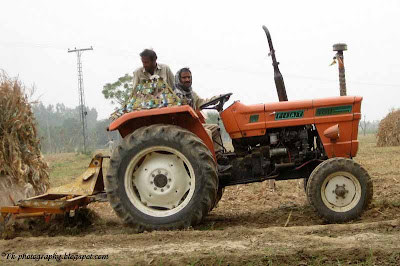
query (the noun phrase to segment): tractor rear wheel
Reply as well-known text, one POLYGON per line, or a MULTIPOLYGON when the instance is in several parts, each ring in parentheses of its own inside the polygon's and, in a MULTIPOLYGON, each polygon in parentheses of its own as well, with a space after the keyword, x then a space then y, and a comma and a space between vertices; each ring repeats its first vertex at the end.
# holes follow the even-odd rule
POLYGON ((307 183, 307 193, 308 199, 311 205, 324 220, 331 223, 346 222, 358 218, 369 205, 372 199, 373 191, 372 181, 366 170, 360 165, 350 159, 344 158, 333 158, 323 162, 314 169, 307 183))
POLYGON ((142 127, 124 138, 123 142, 113 152, 107 177, 108 184, 107 191, 110 203, 115 212, 127 223, 136 227, 137 231, 166 230, 185 228, 199 223, 210 210, 215 203, 217 194, 218 179, 216 169, 216 164, 211 153, 204 143, 194 134, 178 126, 157 124, 147 127, 142 127))
POLYGON ((215 202, 212 207, 210 211, 217 207, 218 204, 222 197, 224 193, 225 187, 219 187, 217 193, 215 202))

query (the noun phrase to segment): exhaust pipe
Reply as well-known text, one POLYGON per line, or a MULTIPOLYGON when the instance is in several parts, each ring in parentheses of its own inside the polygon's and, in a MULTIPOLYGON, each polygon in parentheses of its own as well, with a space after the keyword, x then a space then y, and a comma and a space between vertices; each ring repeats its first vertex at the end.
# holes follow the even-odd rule
POLYGON ((279 63, 279 62, 276 61, 275 52, 272 42, 270 33, 266 26, 262 26, 263 30, 264 30, 267 37, 270 50, 269 56, 273 57, 272 58, 274 71, 274 78, 278 96, 280 102, 283 101, 288 101, 287 95, 285 87, 283 78, 278 67, 279 63))
POLYGON ((334 55, 334 60, 337 60, 338 62, 339 76, 340 92, 340 96, 345 96, 347 95, 347 91, 346 84, 345 75, 344 60, 343 51, 346 51, 347 49, 347 45, 343 43, 333 44, 333 51, 335 51, 337 52, 335 56, 334 55))

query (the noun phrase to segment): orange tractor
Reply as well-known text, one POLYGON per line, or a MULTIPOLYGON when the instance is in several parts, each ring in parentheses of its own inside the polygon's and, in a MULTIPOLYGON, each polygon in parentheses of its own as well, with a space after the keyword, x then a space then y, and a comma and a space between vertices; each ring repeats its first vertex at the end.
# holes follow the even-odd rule
MULTIPOLYGON (((268 29, 264 28, 267 35, 274 67, 276 85, 280 102, 250 105, 246 105, 238 101, 223 109, 231 94, 222 95, 203 105, 200 109, 214 109, 218 111, 224 126, 232 141, 234 151, 227 151, 220 135, 210 133, 202 113, 184 105, 138 110, 124 113, 109 126, 109 131, 118 130, 123 139, 119 146, 113 152, 105 181, 108 200, 115 211, 125 222, 136 227, 138 231, 149 230, 164 230, 184 228, 197 224, 213 209, 221 198, 225 187, 235 185, 272 180, 304 179, 307 196, 311 205, 322 218, 329 222, 344 222, 358 218, 368 206, 372 198, 373 190, 372 182, 366 170, 352 159, 356 155, 359 144, 357 139, 362 97, 354 96, 345 96, 313 100, 288 101, 282 76, 279 71, 268 29)), ((97 194, 104 189, 101 167, 102 157, 97 155, 93 160, 87 173, 77 180, 77 187, 88 182, 86 191, 62 187, 51 194, 25 201, 24 205, 2 210, 3 214, 8 212, 26 217, 25 213, 41 215, 49 212, 46 206, 54 199, 67 199, 69 206, 60 201, 55 210, 72 210, 96 200, 97 194), (31 208, 39 206, 44 207, 36 210, 31 208)))
POLYGON ((268 39, 275 72, 275 81, 281 103, 246 105, 237 101, 223 111, 223 106, 229 99, 231 93, 223 95, 203 105, 200 109, 217 109, 225 128, 232 140, 234 151, 230 152, 225 149, 221 138, 213 139, 204 127, 205 120, 201 113, 186 105, 130 112, 121 116, 110 125, 109 130, 118 130, 123 138, 122 142, 113 153, 107 178, 108 185, 107 192, 109 200, 114 210, 125 222, 135 225, 140 230, 164 230, 187 227, 199 223, 202 219, 219 202, 225 187, 229 186, 271 180, 304 179, 307 196, 310 203, 321 217, 329 222, 343 222, 358 218, 368 206, 372 198, 373 188, 371 179, 366 170, 352 159, 356 155, 359 144, 357 139, 361 108, 362 97, 346 96, 314 100, 288 101, 282 77, 278 68, 271 39, 268 30, 264 27, 268 39))

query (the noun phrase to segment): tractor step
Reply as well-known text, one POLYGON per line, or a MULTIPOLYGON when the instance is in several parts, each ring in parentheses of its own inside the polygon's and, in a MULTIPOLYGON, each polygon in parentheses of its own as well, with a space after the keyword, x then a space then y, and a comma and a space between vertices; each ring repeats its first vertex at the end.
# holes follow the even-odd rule
POLYGON ((49 189, 47 193, 19 201, 15 206, 9 206, 1 207, 0 210, 1 215, 5 218, 6 216, 11 215, 16 219, 20 218, 41 217, 49 218, 53 214, 63 214, 72 211, 96 201, 106 201, 106 194, 104 191, 104 185, 102 168, 103 158, 110 158, 97 153, 91 161, 87 170, 79 177, 74 180, 74 182, 55 188, 49 189))

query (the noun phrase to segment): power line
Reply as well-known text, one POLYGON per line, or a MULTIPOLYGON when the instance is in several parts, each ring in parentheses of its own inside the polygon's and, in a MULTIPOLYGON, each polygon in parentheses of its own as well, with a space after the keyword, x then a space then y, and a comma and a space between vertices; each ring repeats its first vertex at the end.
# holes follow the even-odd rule
MULTIPOLYGON (((245 69, 234 67, 222 66, 218 66, 214 64, 209 64, 198 64, 198 67, 206 66, 207 69, 213 68, 218 70, 225 71, 245 73, 249 74, 258 75, 264 75, 269 74, 263 71, 254 71, 249 69, 245 69)), ((0 45, 5 46, 23 46, 37 48, 42 48, 61 49, 65 49, 60 45, 53 44, 49 44, 23 43, 0 43, 0 45)), ((108 51, 110 55, 117 56, 125 57, 134 55, 137 53, 127 49, 111 49, 107 47, 103 46, 97 46, 102 48, 103 51, 108 51)), ((323 82, 337 82, 337 79, 329 79, 319 78, 303 75, 292 74, 288 73, 283 73, 284 77, 289 78, 312 80, 323 82)), ((400 87, 400 84, 374 83, 369 82, 365 81, 356 81, 348 80, 347 83, 357 84, 371 86, 397 87, 400 87)))
POLYGON ((84 51, 93 50, 92 46, 91 48, 87 48, 79 49, 75 48, 72 50, 68 49, 68 53, 75 52, 77 55, 77 59, 78 81, 79 98, 80 114, 80 121, 82 125, 83 141, 84 147, 84 151, 86 154, 87 148, 87 142, 88 138, 87 129, 87 121, 86 117, 87 113, 86 109, 84 92, 83 77, 82 67, 81 56, 84 51))

